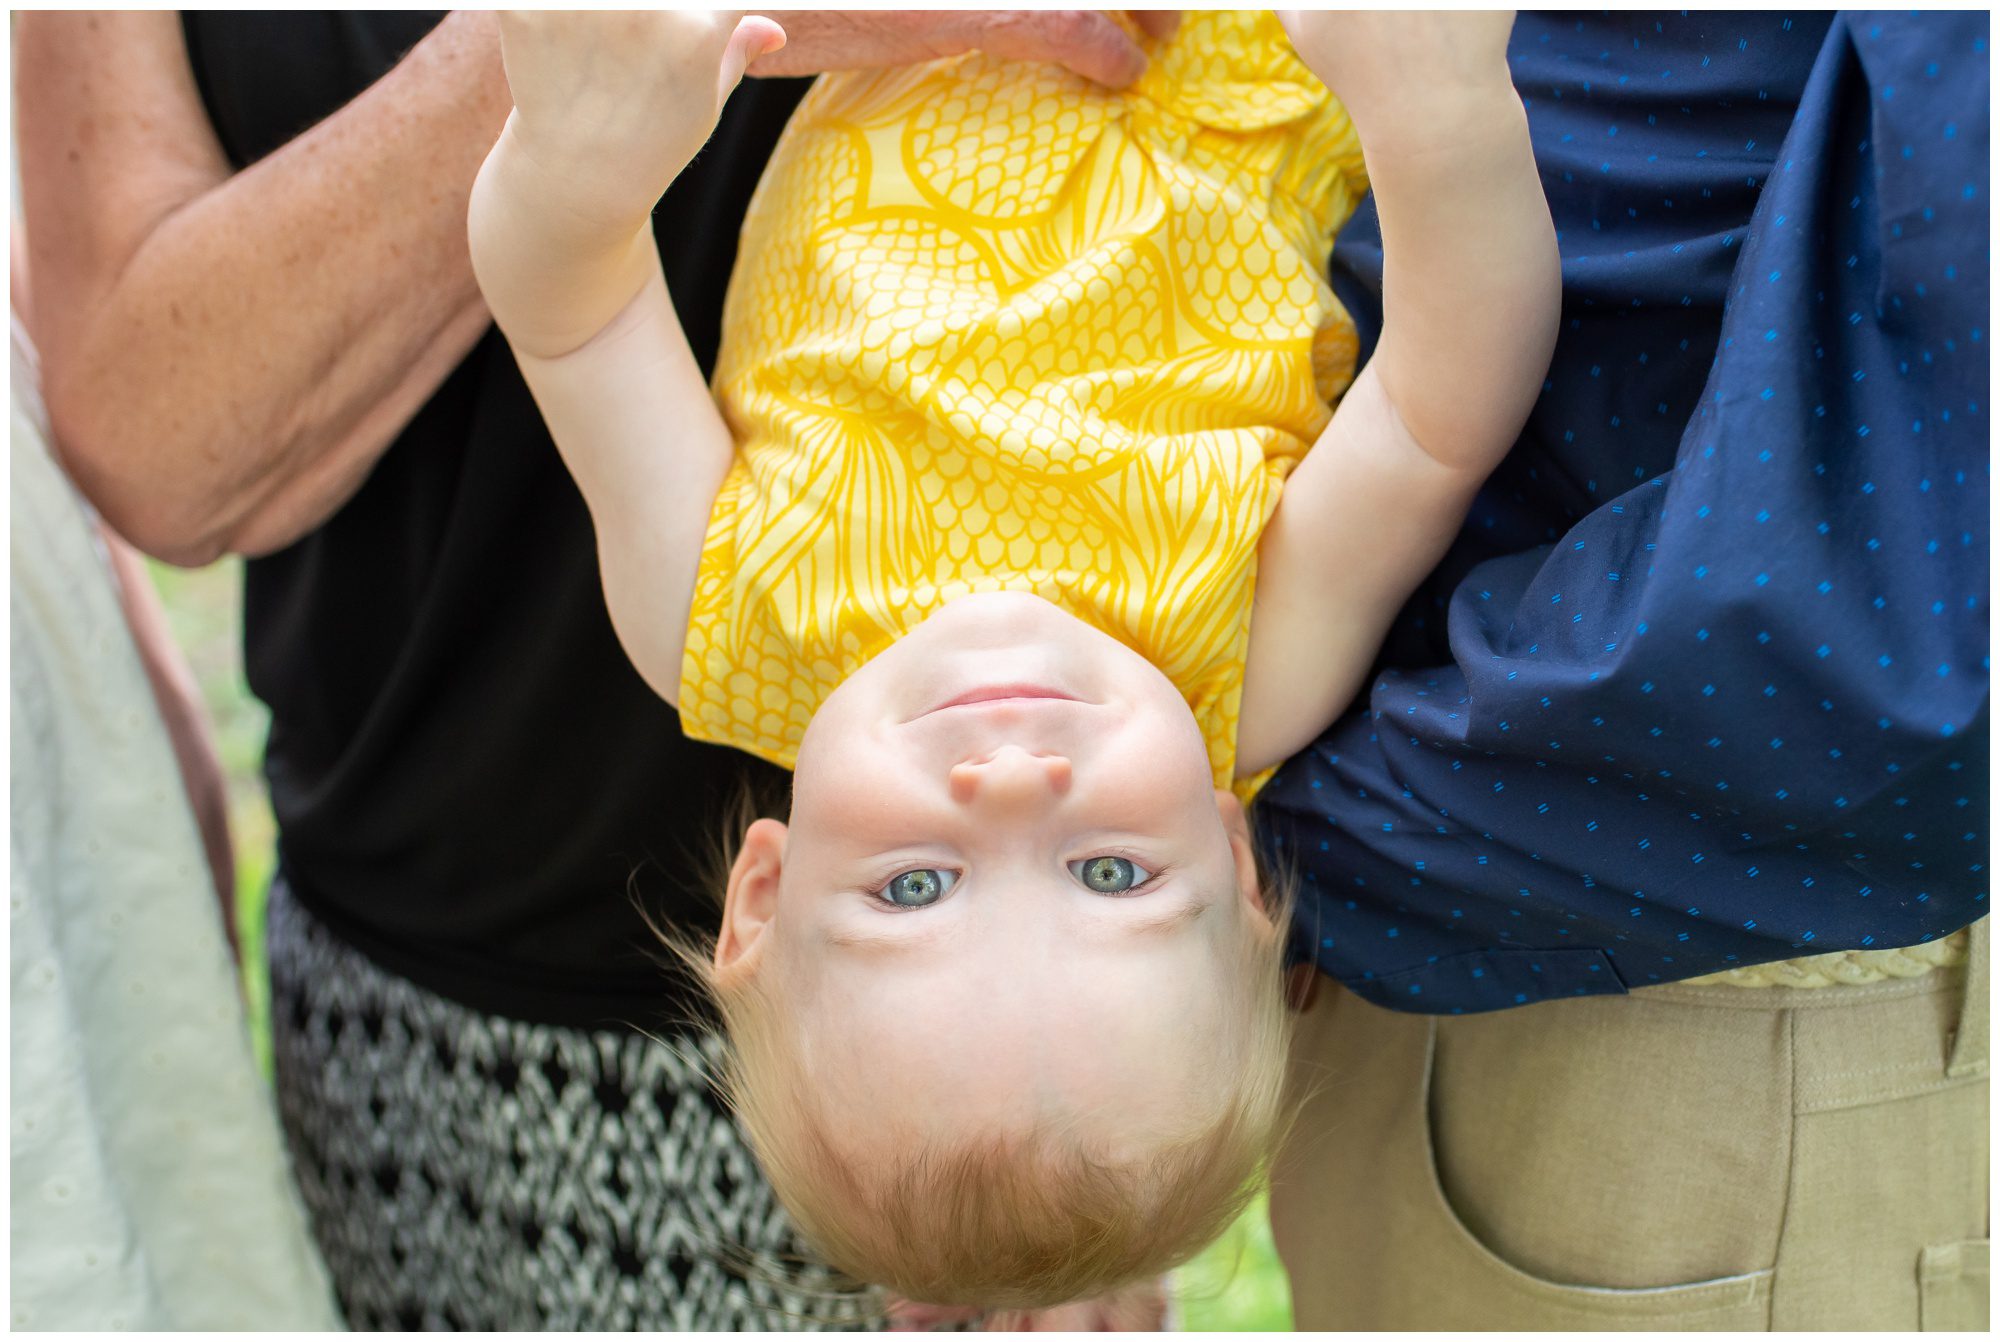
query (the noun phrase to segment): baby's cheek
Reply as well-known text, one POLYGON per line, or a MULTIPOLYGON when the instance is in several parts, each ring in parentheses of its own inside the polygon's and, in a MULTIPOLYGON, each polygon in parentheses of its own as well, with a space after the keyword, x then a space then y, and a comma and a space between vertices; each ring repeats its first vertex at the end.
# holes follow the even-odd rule
POLYGON ((784 895, 790 907, 782 906, 766 951, 748 971, 755 975, 755 986, 786 1033, 803 1043, 810 1022, 817 1017, 826 987, 823 980, 824 960, 820 953, 812 903, 826 896, 816 889, 788 887, 784 895))
POLYGON ((797 837, 815 849, 823 842, 849 842, 879 831, 897 818, 896 770, 888 767, 865 734, 853 731, 820 715, 806 737, 794 767, 790 824, 797 837))

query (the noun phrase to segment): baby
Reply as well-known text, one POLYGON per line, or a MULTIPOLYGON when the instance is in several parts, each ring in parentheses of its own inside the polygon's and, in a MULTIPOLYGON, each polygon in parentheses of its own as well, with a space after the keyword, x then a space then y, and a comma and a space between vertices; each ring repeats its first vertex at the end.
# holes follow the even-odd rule
POLYGON ((649 211, 700 146, 746 63, 783 40, 769 19, 569 13, 502 21, 514 110, 474 189, 469 227, 477 277, 593 513, 608 607, 631 660, 694 733, 794 768, 791 816, 749 825, 728 877, 721 933, 704 966, 736 1051, 731 1092, 776 1190, 809 1240, 839 1268, 924 1302, 1024 1308, 1083 1297, 1159 1271, 1193 1254, 1239 1210, 1282 1125, 1284 901, 1261 888, 1242 805, 1270 768, 1313 739, 1356 694, 1395 611, 1438 558, 1534 401, 1555 338, 1558 253, 1505 58, 1508 15, 1308 14, 1227 14, 1189 16, 1132 89, 1109 92, 1056 68, 967 55, 907 69, 823 77, 796 112, 749 210, 712 396, 681 334, 654 247, 649 211), (1375 356, 1355 377, 1353 333, 1324 279, 1331 236, 1372 180, 1385 235, 1385 325, 1375 356))

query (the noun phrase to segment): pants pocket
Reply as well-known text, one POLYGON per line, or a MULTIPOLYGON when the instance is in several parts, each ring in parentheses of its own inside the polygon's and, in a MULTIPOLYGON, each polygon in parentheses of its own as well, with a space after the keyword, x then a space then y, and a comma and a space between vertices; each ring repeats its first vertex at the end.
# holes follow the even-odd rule
MULTIPOLYGON (((1514 1049, 1510 1060, 1484 1055, 1512 1076, 1499 1090, 1461 1085, 1468 1074, 1443 1068, 1434 1042, 1422 1123, 1426 1196, 1469 1270, 1457 1279, 1492 1294, 1484 1306, 1521 1328, 1631 1330, 1749 1330, 1767 1328, 1774 1274, 1769 1265, 1690 1278, 1661 1277, 1661 1269, 1626 1262, 1610 1264, 1581 1249, 1586 1238, 1619 1239, 1645 1203, 1645 1193, 1630 1184, 1643 1170, 1625 1168, 1626 1186, 1610 1197, 1614 1184, 1599 1179, 1582 1158, 1587 1152, 1553 1132, 1537 1137, 1490 1126, 1476 1153, 1460 1150, 1452 1163, 1467 1177, 1473 1164, 1532 1171, 1509 1182, 1502 1199, 1531 1227, 1582 1227, 1581 1233, 1565 1235, 1569 1250, 1550 1253, 1545 1235, 1530 1258, 1474 1226, 1496 1225, 1498 1215, 1468 1215, 1447 1191, 1438 1120, 1440 1112, 1467 1108, 1492 1116, 1501 1093, 1518 1097, 1534 1088, 1532 1079, 1519 1071, 1533 1050, 1514 1049), (1537 1154, 1561 1153, 1561 1171, 1537 1154), (1601 1214, 1608 1220, 1593 1232, 1589 1221, 1601 1214), (1457 1094, 1439 1094, 1439 1085, 1459 1087, 1457 1094)), ((1556 1093, 1554 1098, 1568 1117, 1579 1117, 1580 1095, 1556 1093)), ((1606 1129, 1633 1127, 1633 1114, 1599 1116, 1606 1129)), ((1461 1134, 1478 1124, 1452 1123, 1461 1134)), ((1439 1027, 1440 1036, 1458 1021, 1439 1027)))
MULTIPOLYGON (((1447 1028, 1429 1018, 1385 1011, 1339 991, 1326 993, 1302 1022, 1297 1063, 1304 1105, 1272 1184, 1273 1229, 1292 1282, 1296 1322, 1302 1330, 1759 1330, 1768 1326, 1774 1277, 1767 1258, 1733 1269, 1627 1281, 1569 1260, 1543 1261, 1490 1232, 1491 1215, 1470 1222, 1446 1191, 1430 1119, 1435 1037, 1447 1028)), ((1522 1219, 1536 1225, 1610 1215, 1635 1204, 1622 1180, 1593 1183, 1574 1176, 1576 1151, 1530 1138, 1473 1153, 1480 1164, 1549 1161, 1548 1175, 1522 1219)), ((1490 1121, 1494 1105, 1521 1094, 1526 1078, 1506 1081, 1528 1049, 1496 1040, 1499 1086, 1465 1088, 1447 1101, 1465 1100, 1490 1121)), ((1533 1026, 1535 1033, 1569 1024, 1566 1002, 1533 1026)), ((1621 1121, 1644 1128, 1653 1117, 1640 1111, 1621 1121)))
POLYGON ((1926 1247, 1921 1253, 1918 1266, 1920 1317, 1919 1327, 1925 1331, 1987 1331, 1990 1325, 1989 1240, 1981 1239, 1926 1247))
POLYGON ((1440 1187, 1461 1223, 1499 1256, 1541 1277, 1599 1287, 1639 1289, 1734 1277, 1774 1266, 1783 1224, 1792 1131, 1784 1030, 1775 1013, 1722 1011, 1630 998, 1566 1001, 1438 1023, 1427 1114, 1431 1161, 1440 1187))

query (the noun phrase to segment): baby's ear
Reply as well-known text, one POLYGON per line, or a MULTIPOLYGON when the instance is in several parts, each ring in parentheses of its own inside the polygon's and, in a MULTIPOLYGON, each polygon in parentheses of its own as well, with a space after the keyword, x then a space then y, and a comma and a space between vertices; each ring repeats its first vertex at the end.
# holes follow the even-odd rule
POLYGON ((1214 794, 1219 814, 1229 841, 1235 863, 1238 890, 1247 908, 1264 928, 1271 928, 1270 918, 1258 872, 1253 839, 1245 809, 1236 795, 1225 789, 1215 789, 1214 794))
POLYGON ((737 967, 747 968, 747 958, 776 915, 787 835, 786 825, 771 818, 757 819, 746 832, 729 874, 714 964, 718 974, 727 974, 737 967))

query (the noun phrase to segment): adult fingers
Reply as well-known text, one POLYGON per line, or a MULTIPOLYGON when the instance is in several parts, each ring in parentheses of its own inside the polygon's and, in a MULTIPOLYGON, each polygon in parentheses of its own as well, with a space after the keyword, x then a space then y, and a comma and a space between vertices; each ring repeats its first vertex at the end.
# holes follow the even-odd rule
POLYGON ((1108 15, 1092 11, 867 11, 804 10, 784 13, 789 43, 782 51, 751 59, 749 73, 756 76, 781 76, 900 65, 981 49, 1003 58, 1057 62, 1090 79, 1116 88, 1129 84, 1145 69, 1146 58, 1138 43, 1108 15))
POLYGON ((1067 10, 1063 11, 1001 11, 966 16, 977 20, 978 28, 974 44, 992 54, 1007 59, 1054 61, 1093 81, 1117 89, 1133 83, 1146 68, 1147 58, 1133 38, 1108 15, 1093 11, 1067 10))
POLYGON ((1181 11, 1169 9, 1165 10, 1135 10, 1127 11, 1143 31, 1152 38, 1163 41, 1171 38, 1177 31, 1181 21, 1181 11))
POLYGON ((971 1322, 979 1318, 981 1311, 976 1308, 925 1304, 898 1298, 891 1300, 887 1311, 890 1331, 929 1331, 942 1325, 971 1322))
POLYGON ((1113 1293, 1105 1302, 1103 1329, 1114 1331, 1161 1331, 1165 1326, 1169 1280, 1163 1276, 1138 1283, 1113 1293))

